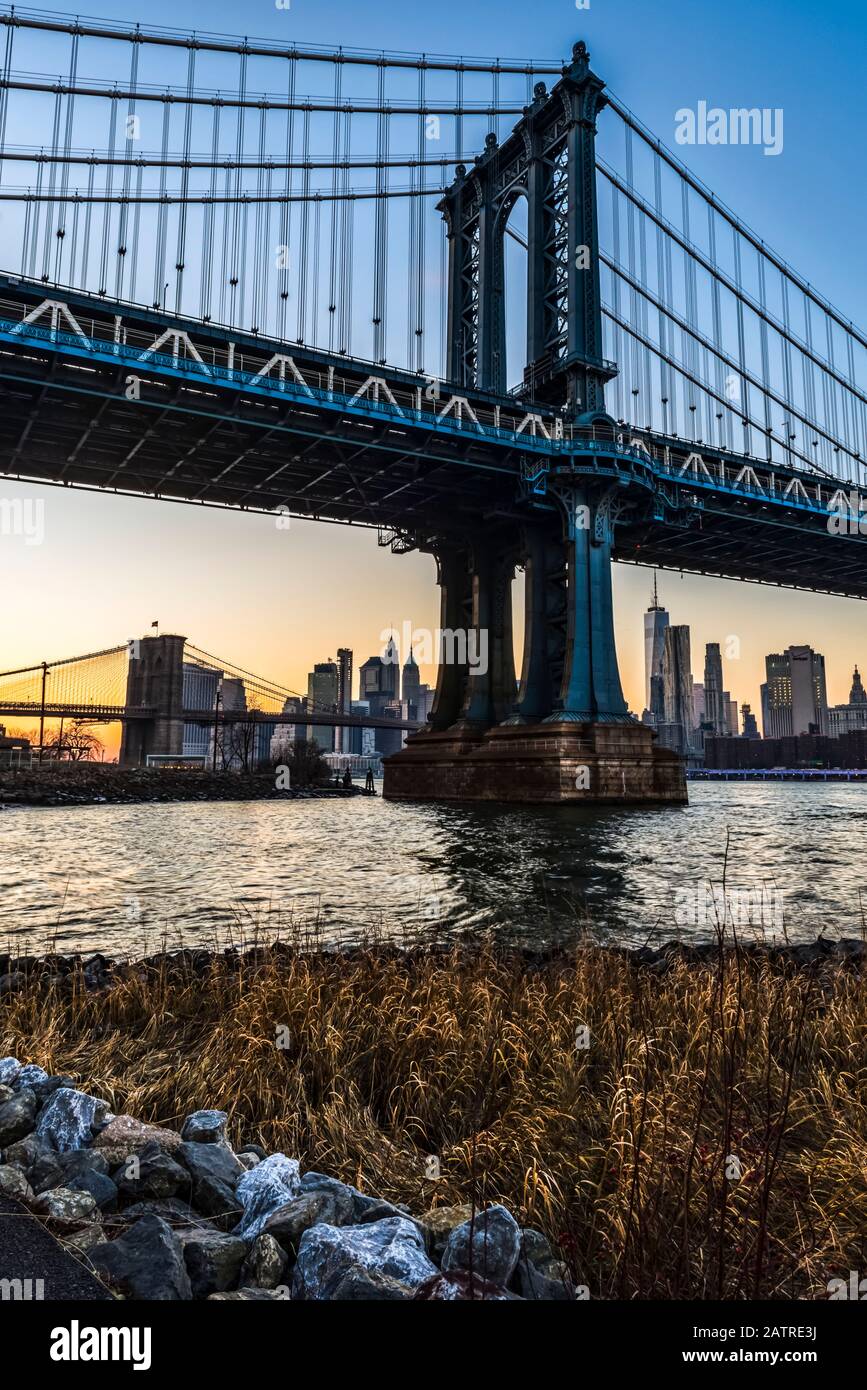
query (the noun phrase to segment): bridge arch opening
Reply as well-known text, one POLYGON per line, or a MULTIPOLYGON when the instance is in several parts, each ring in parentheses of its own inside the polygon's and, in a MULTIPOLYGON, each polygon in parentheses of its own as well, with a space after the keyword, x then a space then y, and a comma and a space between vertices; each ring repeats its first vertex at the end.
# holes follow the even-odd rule
POLYGON ((525 195, 517 194, 509 206, 504 207, 501 217, 503 291, 503 339, 505 354, 505 370, 501 375, 502 386, 508 391, 522 383, 527 356, 528 253, 527 248, 528 226, 528 205, 525 195))

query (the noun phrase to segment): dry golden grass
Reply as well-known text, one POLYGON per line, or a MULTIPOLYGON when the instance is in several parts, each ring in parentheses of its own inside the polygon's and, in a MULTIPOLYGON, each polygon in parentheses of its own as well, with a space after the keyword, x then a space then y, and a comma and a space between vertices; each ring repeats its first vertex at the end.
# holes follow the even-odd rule
POLYGON ((202 974, 185 961, 131 973, 100 994, 33 981, 0 1009, 2 1049, 74 1077, 122 1111, 171 1125, 203 1105, 224 1108, 237 1142, 254 1140, 420 1212, 433 1204, 502 1199, 524 1223, 544 1228, 593 1297, 824 1297, 827 1280, 867 1264, 867 992, 860 974, 833 964, 805 970, 731 950, 703 967, 675 962, 661 975, 592 945, 541 961, 483 946, 403 953, 379 948, 338 954, 261 951, 254 965, 218 955, 202 974), (441 1179, 424 1178, 425 1157, 439 1155, 441 1179), (589 1026, 590 1048, 575 1048, 577 1026, 589 1026))

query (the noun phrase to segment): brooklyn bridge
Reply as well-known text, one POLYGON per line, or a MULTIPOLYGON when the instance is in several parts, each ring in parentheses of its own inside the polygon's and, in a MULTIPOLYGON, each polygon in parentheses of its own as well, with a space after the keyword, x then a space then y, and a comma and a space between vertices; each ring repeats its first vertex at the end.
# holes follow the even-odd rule
MULTIPOLYGON (((0 92, 0 198, 5 210, 0 282, 0 474, 27 482, 119 493, 369 528, 397 555, 420 550, 436 558, 443 628, 487 633, 487 667, 441 662, 430 721, 386 765, 385 794, 397 798, 674 801, 686 799, 682 763, 627 711, 614 646, 611 564, 616 561, 867 598, 867 542, 861 520, 867 390, 867 338, 728 208, 606 88, 579 41, 566 61, 519 63, 315 48, 58 17, 17 8, 0 15, 6 45, 0 92), (527 574, 522 672, 516 680, 510 590, 518 566, 527 574)), ((172 652, 148 648, 113 714, 150 732, 127 740, 130 757, 176 753, 183 637, 172 652)), ((39 708, 96 709, 100 680, 67 700, 39 708)), ((0 715, 30 704, 4 684, 0 677, 0 715)))

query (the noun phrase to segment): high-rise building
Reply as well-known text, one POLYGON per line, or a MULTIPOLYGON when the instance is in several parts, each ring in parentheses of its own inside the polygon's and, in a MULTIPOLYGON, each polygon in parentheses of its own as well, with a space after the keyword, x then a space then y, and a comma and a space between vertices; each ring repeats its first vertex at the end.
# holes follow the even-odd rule
POLYGON ((416 700, 421 685, 420 670, 414 658, 411 645, 402 673, 400 696, 402 700, 416 700))
MULTIPOLYGON (((338 708, 339 676, 338 666, 333 660, 316 664, 308 677, 308 710, 318 712, 336 712, 338 708)), ((312 724, 310 737, 326 752, 334 751, 335 727, 331 726, 312 724)))
POLYGON ((659 727, 660 742, 680 753, 687 754, 693 745, 694 722, 693 709, 693 684, 690 649, 690 629, 687 625, 668 626, 665 632, 663 658, 664 723, 659 727))
POLYGON ((792 675, 793 734, 797 735, 813 733, 825 734, 828 727, 828 712, 824 656, 815 652, 808 646, 793 646, 788 649, 792 675))
POLYGON ((829 726, 824 657, 807 646, 791 646, 782 653, 769 654, 766 658, 766 694, 763 698, 763 730, 765 738, 780 738, 812 733, 826 733, 829 726))
MULTIPOLYGON (((359 669, 359 699, 368 703, 371 714, 377 717, 393 718, 397 720, 402 716, 399 698, 399 659, 396 645, 392 638, 381 656, 370 657, 359 669)), ((400 730, 376 729, 375 734, 376 751, 384 756, 400 750, 402 742, 400 730)))
POLYGON ((647 712, 661 717, 660 698, 662 692, 663 658, 664 653, 665 633, 669 626, 669 615, 666 609, 659 604, 656 575, 654 575, 654 583, 652 603, 644 615, 645 685, 645 704, 647 712), (654 681, 661 682, 655 688, 654 681))
MULTIPOLYGON (((434 691, 430 686, 421 682, 419 669, 411 648, 402 670, 401 689, 401 710, 403 719, 425 723, 433 703, 434 691)), ((406 742, 407 732, 402 730, 402 743, 406 742)))
POLYGON ((828 733, 833 737, 839 737, 844 734, 867 728, 867 697, 857 665, 853 673, 853 678, 848 704, 833 706, 828 711, 828 733))
POLYGON ((727 732, 729 736, 737 736, 739 722, 737 701, 733 699, 725 691, 727 718, 727 732))
POLYGON ((288 697, 284 703, 282 720, 274 728, 270 743, 270 755, 272 759, 285 759, 289 754, 291 747, 294 743, 307 741, 310 735, 308 726, 302 721, 307 705, 306 699, 298 697, 288 697))
POLYGON ((704 724, 712 726, 714 734, 722 737, 727 732, 729 722, 728 697, 723 688, 722 660, 719 643, 708 643, 706 647, 704 676, 705 704, 704 724))
POLYGON ((762 689, 763 694, 762 701, 763 733, 765 739, 792 736, 792 713, 791 674, 787 653, 766 655, 766 682, 762 689))
MULTIPOLYGON (((340 713, 349 714, 351 710, 352 696, 353 664, 353 653, 351 649, 339 648, 337 654, 338 678, 337 707, 340 713)), ((349 731, 348 727, 335 726, 335 751, 349 751, 349 731)))
POLYGON ((745 703, 741 705, 742 728, 742 737, 750 739, 760 738, 755 715, 752 713, 750 704, 745 703))
POLYGON ((699 728, 704 721, 705 707, 705 689, 704 684, 695 682, 693 684, 693 711, 694 727, 699 728))

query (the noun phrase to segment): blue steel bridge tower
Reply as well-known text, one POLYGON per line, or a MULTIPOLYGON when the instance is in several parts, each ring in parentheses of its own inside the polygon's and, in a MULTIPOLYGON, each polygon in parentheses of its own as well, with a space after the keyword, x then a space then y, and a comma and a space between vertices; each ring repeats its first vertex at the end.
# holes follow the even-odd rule
POLYGON ((527 200, 527 345, 521 396, 558 408, 559 450, 525 470, 523 525, 489 523, 467 535, 464 546, 421 543, 436 555, 445 631, 468 626, 487 636, 488 661, 483 668, 442 661, 430 730, 410 738, 406 749, 386 765, 385 795, 528 800, 686 800, 683 768, 629 712, 623 694, 615 649, 611 572, 614 529, 623 511, 648 504, 646 489, 623 476, 615 449, 617 425, 605 409, 605 387, 618 371, 603 355, 595 147, 597 116, 605 104, 604 83, 591 69, 583 41, 551 91, 539 82, 522 118, 502 145, 492 133, 472 167, 461 164, 440 205, 448 235, 448 378, 460 387, 506 394, 506 293, 519 288, 505 284, 504 240, 510 214, 519 197, 527 200), (522 677, 517 697, 512 649, 511 583, 518 564, 526 570, 526 620, 522 677))

